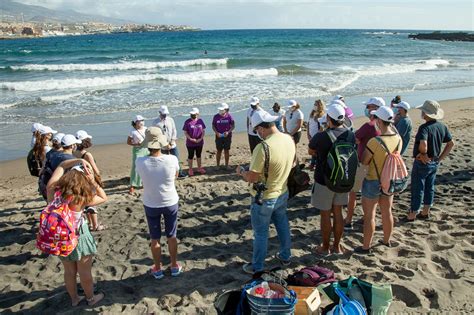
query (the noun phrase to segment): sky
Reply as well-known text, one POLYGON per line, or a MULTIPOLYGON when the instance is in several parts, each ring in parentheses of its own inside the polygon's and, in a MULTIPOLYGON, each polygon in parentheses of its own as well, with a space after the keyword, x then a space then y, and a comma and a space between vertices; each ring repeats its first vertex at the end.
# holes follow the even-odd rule
POLYGON ((54 9, 72 9, 79 12, 135 21, 140 23, 188 25, 205 29, 249 29, 282 28, 323 28, 364 29, 404 29, 427 30, 474 30, 473 13, 474 1, 470 0, 410 0, 285 0, 239 0, 235 1, 227 0, 14 0, 21 3, 38 5, 54 9))

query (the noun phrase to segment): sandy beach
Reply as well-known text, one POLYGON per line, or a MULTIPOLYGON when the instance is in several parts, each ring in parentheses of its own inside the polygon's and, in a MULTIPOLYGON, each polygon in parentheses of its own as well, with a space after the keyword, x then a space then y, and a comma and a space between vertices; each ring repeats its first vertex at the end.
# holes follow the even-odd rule
MULTIPOLYGON (((156 280, 147 273, 152 262, 149 246, 149 237, 139 189, 137 197, 127 194, 131 154, 131 148, 125 144, 95 146, 91 150, 103 175, 109 201, 100 207, 99 218, 109 229, 94 234, 98 245, 98 252, 92 269, 97 285, 106 295, 104 302, 92 310, 106 314, 126 313, 187 314, 216 314, 212 304, 216 295, 224 289, 238 288, 250 277, 242 271, 241 265, 252 257, 252 232, 250 224, 248 186, 232 171, 215 168, 215 147, 213 139, 207 136, 203 153, 207 174, 177 180, 177 189, 180 196, 178 235, 179 243, 178 256, 186 271, 179 277, 156 280)), ((446 122, 456 143, 454 150, 438 171, 435 202, 430 220, 407 225, 396 221, 393 238, 397 246, 390 248, 375 247, 375 255, 367 257, 353 255, 351 250, 362 243, 362 209, 357 205, 355 230, 343 235, 343 243, 348 253, 340 257, 331 256, 320 261, 311 253, 320 240, 318 211, 310 206, 310 191, 306 191, 290 201, 288 209, 291 229, 293 262, 284 272, 290 273, 305 266, 318 264, 335 271, 339 280, 352 275, 371 282, 392 284, 394 299, 389 313, 439 313, 450 314, 474 312, 473 300, 474 274, 474 224, 473 215, 474 163, 472 159, 474 144, 474 98, 442 101, 446 122)), ((57 257, 45 257, 34 247, 40 210, 46 205, 37 192, 36 179, 28 174, 25 159, 0 163, 1 182, 0 199, 0 310, 2 314, 12 313, 73 314, 91 311, 84 303, 73 310, 63 284, 63 269, 57 257)), ((233 138, 231 164, 249 163, 250 157, 246 134, 237 134, 233 138)), ((395 198, 393 211, 396 220, 405 215, 410 203, 410 189, 395 198)), ((276 266, 277 262, 271 259, 279 246, 273 227, 269 244, 267 267, 276 266)), ((414 136, 421 121, 418 109, 410 112, 415 127, 408 153, 411 152, 414 136)), ((298 147, 299 157, 306 159, 308 141, 305 135, 298 147)), ((382 237, 379 213, 374 243, 382 237)), ((186 151, 181 140, 179 144, 182 162, 186 151)), ((359 126, 367 119, 358 117, 355 126, 359 126)), ((406 158, 407 165, 411 170, 412 158, 406 158)), ((168 263, 169 259, 165 248, 164 263, 168 263)))

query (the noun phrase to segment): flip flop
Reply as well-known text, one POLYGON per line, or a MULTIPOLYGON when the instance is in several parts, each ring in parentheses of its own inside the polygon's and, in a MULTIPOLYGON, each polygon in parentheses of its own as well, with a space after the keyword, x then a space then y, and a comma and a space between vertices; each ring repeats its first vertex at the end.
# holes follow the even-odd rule
POLYGON ((361 246, 359 246, 354 249, 354 253, 364 255, 368 255, 372 254, 372 250, 371 248, 367 249, 365 249, 361 246))
POLYGON ((392 241, 391 243, 390 241, 387 243, 383 242, 383 240, 379 240, 378 243, 379 244, 383 246, 391 248, 392 247, 393 247, 392 241))
POLYGON ((400 219, 399 218, 399 222, 406 223, 411 223, 415 221, 415 219, 408 219, 408 217, 404 217, 400 219))
POLYGON ((105 293, 101 292, 97 293, 99 294, 93 296, 91 299, 87 299, 88 306, 93 306, 97 304, 105 298, 105 293), (96 297, 97 295, 97 299, 96 297))
POLYGON ((94 229, 91 230, 95 232, 106 230, 107 228, 107 226, 102 224, 100 224, 94 229))

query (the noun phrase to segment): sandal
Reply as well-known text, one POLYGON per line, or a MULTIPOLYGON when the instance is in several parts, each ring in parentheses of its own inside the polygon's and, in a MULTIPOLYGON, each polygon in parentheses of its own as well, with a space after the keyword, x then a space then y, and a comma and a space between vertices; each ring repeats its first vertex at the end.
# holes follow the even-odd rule
POLYGON ((425 215, 420 212, 420 214, 419 212, 416 216, 417 219, 423 220, 427 220, 431 217, 430 216, 429 214, 425 215))
POLYGON ((379 244, 383 246, 391 248, 392 247, 393 247, 392 241, 391 243, 390 241, 387 243, 383 242, 383 240, 379 240, 378 243, 379 244))
POLYGON ((183 268, 179 263, 177 267, 173 267, 169 268, 171 269, 171 276, 175 277, 180 275, 183 271, 183 268))
POLYGON ((92 231, 96 232, 106 230, 107 228, 107 226, 102 224, 99 224, 97 227, 92 229, 92 231))
POLYGON ((87 302, 89 306, 93 306, 100 302, 100 301, 104 299, 105 295, 103 292, 101 292, 96 295, 93 295, 93 297, 89 299, 87 299, 87 302))
POLYGON ((371 248, 367 249, 365 249, 361 246, 359 246, 354 249, 354 253, 363 255, 367 255, 372 254, 372 250, 371 248))
POLYGON ((75 307, 79 305, 85 298, 85 296, 78 295, 80 296, 78 296, 79 298, 77 302, 78 303, 71 303, 72 306, 75 307))

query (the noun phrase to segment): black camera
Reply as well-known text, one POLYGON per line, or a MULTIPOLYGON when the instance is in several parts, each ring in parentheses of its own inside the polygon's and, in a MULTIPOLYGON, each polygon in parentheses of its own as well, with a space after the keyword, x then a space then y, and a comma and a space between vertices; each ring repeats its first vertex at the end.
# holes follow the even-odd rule
POLYGON ((267 188, 265 184, 266 183, 259 182, 253 184, 253 188, 256 192, 255 199, 256 204, 261 205, 263 204, 263 192, 268 189, 267 188))

